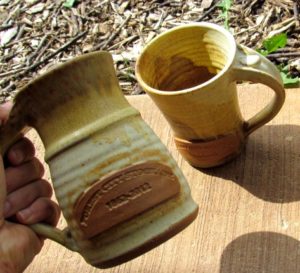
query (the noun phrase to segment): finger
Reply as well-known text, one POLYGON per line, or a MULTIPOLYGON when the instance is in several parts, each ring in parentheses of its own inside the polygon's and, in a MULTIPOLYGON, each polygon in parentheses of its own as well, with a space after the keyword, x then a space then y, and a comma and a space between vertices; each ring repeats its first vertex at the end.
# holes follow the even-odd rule
POLYGON ((8 194, 15 190, 24 186, 32 181, 40 179, 43 176, 44 172, 44 168, 42 164, 37 158, 33 158, 32 160, 21 165, 13 167, 9 167, 5 169, 7 188, 7 192, 8 194))
POLYGON ((24 209, 31 205, 35 200, 41 197, 51 197, 52 193, 52 189, 49 183, 45 180, 37 180, 9 194, 6 199, 4 213, 5 219, 14 215, 19 211, 24 209))
POLYGON ((0 158, 0 229, 4 223, 4 204, 6 197, 6 187, 4 171, 3 162, 1 155, 0 158))
POLYGON ((6 156, 9 164, 15 166, 33 159, 33 158, 35 154, 35 149, 33 143, 27 138, 23 137, 12 146, 8 151, 6 156))
POLYGON ((60 211, 59 206, 55 202, 48 198, 39 198, 27 208, 21 211, 20 211, 16 214, 17 218, 20 223, 29 225, 41 222, 47 223, 51 225, 56 226, 58 222, 60 215, 60 211))
MULTIPOLYGON (((33 230, 28 227, 24 225, 19 225, 6 221, 4 227, 2 228, 0 238, 3 245, 5 246, 4 251, 4 262, 6 257, 8 262, 13 266, 13 270, 3 271, 8 272, 24 272, 26 267, 31 263, 34 258, 40 251, 42 247, 43 242, 37 234, 33 230)), ((0 272, 3 272, 2 268, 0 266, 0 272)))
POLYGON ((13 104, 11 103, 13 102, 7 102, 1 105, 0 106, 0 120, 1 124, 0 125, 1 125, 7 121, 9 114, 11 110, 13 104))

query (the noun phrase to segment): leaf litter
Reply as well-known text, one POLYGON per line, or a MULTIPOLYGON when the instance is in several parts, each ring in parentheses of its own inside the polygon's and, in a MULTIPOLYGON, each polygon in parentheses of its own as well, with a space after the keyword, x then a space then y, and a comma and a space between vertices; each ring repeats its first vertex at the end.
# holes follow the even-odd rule
POLYGON ((78 55, 99 50, 106 50, 113 54, 118 78, 124 94, 139 94, 143 93, 136 80, 134 72, 134 68, 137 57, 145 45, 159 34, 177 25, 203 21, 215 23, 228 28, 238 42, 256 50, 264 50, 267 44, 275 44, 276 50, 267 52, 266 56, 277 66, 290 82, 300 76, 300 19, 299 15, 300 0, 202 0, 197 1, 191 0, 156 1, 138 0, 117 0, 113 1, 105 0, 100 1, 92 0, 0 0, 0 100, 4 101, 13 98, 18 90, 32 79, 48 70, 52 66, 66 61, 78 55), (272 38, 279 35, 286 35, 286 42, 284 46, 276 46, 283 41, 272 42, 272 38))

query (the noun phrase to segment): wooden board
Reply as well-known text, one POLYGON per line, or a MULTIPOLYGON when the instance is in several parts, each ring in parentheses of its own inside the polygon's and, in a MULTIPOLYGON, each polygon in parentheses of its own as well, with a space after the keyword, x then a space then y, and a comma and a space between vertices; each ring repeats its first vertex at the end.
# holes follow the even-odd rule
MULTIPOLYGON (((193 196, 200 206, 199 214, 195 222, 181 233, 162 245, 142 256, 115 268, 102 270, 106 272, 123 273, 145 273, 172 272, 189 273, 193 272, 208 273, 293 273, 300 272, 300 113, 300 89, 289 89, 284 107, 278 115, 269 123, 252 134, 242 155, 230 163, 221 167, 205 171, 200 171, 188 165, 177 152, 174 145, 170 128, 158 110, 147 95, 130 97, 129 101, 141 112, 144 119, 154 130, 171 152, 181 168, 190 184, 193 196)), ((30 273, 71 272, 92 273, 100 270, 90 266, 78 255, 47 239, 44 248, 25 272, 30 273)), ((270 100, 272 93, 263 85, 239 85, 239 94, 242 111, 245 117, 249 117, 259 110, 270 100)), ((32 135, 35 142, 40 145, 37 139, 32 135)), ((65 225, 62 218, 60 226, 65 225)), ((42 147, 38 152, 42 154, 42 147)))

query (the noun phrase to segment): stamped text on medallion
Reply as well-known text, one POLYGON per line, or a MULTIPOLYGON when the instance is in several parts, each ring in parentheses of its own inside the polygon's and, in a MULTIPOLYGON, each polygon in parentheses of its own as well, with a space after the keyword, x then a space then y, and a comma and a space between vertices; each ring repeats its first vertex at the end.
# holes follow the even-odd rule
POLYGON ((90 238, 97 235, 106 230, 114 226, 130 219, 144 212, 177 195, 181 189, 177 178, 173 173, 170 167, 156 162, 147 162, 145 163, 137 164, 115 172, 107 177, 97 181, 80 196, 75 204, 74 211, 75 217, 85 237, 90 238))

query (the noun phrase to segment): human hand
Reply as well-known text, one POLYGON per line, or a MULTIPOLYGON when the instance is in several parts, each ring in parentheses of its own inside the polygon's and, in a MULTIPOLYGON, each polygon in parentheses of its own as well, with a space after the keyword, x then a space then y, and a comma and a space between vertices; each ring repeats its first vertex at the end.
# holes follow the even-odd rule
MULTIPOLYGON (((22 272, 39 252, 43 244, 43 239, 34 233, 27 225, 42 222, 46 222, 52 225, 56 225, 60 214, 58 205, 51 200, 52 189, 49 183, 42 178, 44 171, 43 165, 34 157, 35 151, 33 144, 27 138, 22 138, 11 147, 8 151, 5 158, 8 167, 4 169, 2 157, 0 157, 0 272, 7 273, 13 273, 22 272)), ((0 121, 6 120, 11 107, 11 103, 0 106, 0 121)))

